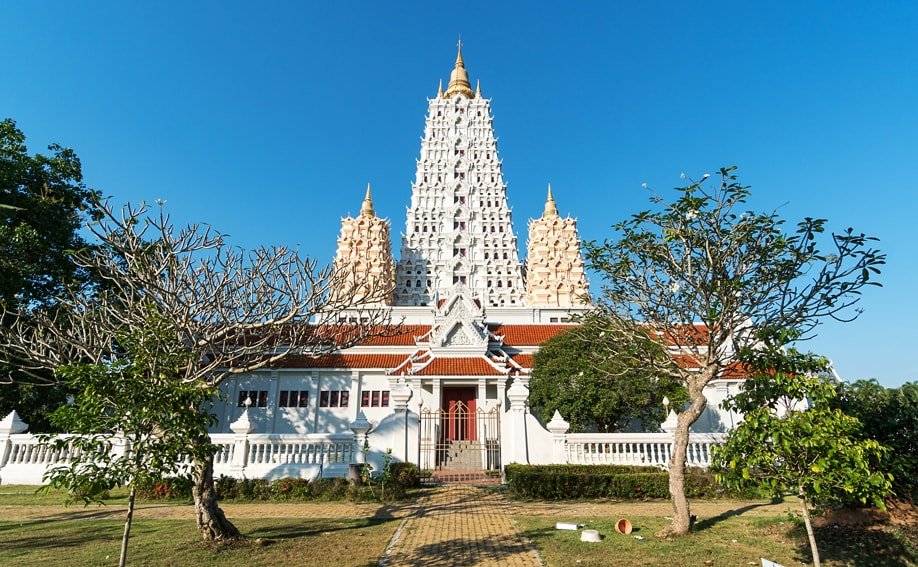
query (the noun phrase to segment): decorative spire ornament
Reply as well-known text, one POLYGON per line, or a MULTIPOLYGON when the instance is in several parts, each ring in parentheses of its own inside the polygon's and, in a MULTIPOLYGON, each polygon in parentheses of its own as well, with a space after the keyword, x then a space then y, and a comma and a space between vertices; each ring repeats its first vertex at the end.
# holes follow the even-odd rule
POLYGON ((458 53, 454 68, 451 73, 450 80, 445 95, 447 99, 460 94, 470 99, 475 96, 471 88, 461 51, 461 38, 458 43, 458 53))
POLYGON ((364 200, 363 201, 360 212, 360 215, 367 216, 375 216, 375 213, 372 200, 371 194, 370 183, 368 183, 364 200))
POLYGON ((555 217, 559 216, 556 204, 553 197, 552 192, 551 185, 549 182, 548 187, 547 199, 546 201, 544 210, 543 217, 555 217))

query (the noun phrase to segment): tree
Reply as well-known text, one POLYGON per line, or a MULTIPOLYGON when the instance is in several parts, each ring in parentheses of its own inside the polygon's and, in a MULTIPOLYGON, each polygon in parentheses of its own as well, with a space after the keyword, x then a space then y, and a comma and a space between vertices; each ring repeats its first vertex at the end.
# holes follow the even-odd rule
MULTIPOLYGON (((11 323, 0 329, 0 362, 17 365, 17 372, 53 384, 48 372, 75 363, 99 365, 118 355, 117 337, 137 333, 147 325, 146 314, 152 311, 167 320, 181 339, 171 344, 188 362, 180 371, 180 381, 207 389, 216 387, 229 378, 271 365, 293 354, 322 355, 357 343, 373 333, 389 332, 387 311, 379 306, 391 289, 364 290, 358 300, 348 289, 356 280, 346 269, 318 269, 315 262, 302 259, 296 251, 280 247, 263 247, 247 252, 231 247, 220 233, 196 224, 177 230, 162 207, 155 213, 145 204, 115 209, 106 202, 97 203, 95 210, 101 219, 88 227, 96 246, 73 251, 73 261, 81 268, 99 275, 100 284, 92 289, 78 285, 66 287, 57 310, 37 309, 4 314, 11 323), (340 323, 343 315, 357 324, 340 323)), ((196 523, 205 539, 216 540, 241 537, 237 528, 226 519, 217 502, 213 478, 213 455, 193 460, 196 523)), ((210 439, 202 434, 197 443, 207 445, 210 439)))
MULTIPOLYGON (((86 246, 78 230, 91 214, 90 200, 97 194, 82 182, 81 162, 73 150, 55 144, 48 147, 51 155, 28 155, 25 136, 12 119, 0 120, 0 304, 13 311, 22 307, 54 305, 57 296, 69 282, 88 280, 91 275, 71 261, 67 251, 86 246)), ((67 391, 57 385, 18 383, 0 387, 0 416, 15 409, 29 423, 32 430, 40 432, 51 430, 48 414, 66 400, 67 391)), ((0 374, 7 374, 14 369, 0 367, 0 374)))
POLYGON ((744 383, 742 392, 725 402, 726 408, 744 413, 744 420, 729 433, 724 445, 715 449, 712 467, 719 481, 733 488, 760 488, 777 497, 792 493, 798 497, 815 566, 820 567, 819 554, 809 514, 809 505, 851 500, 883 506, 883 497, 889 493, 891 476, 880 471, 885 448, 876 441, 862 438, 860 421, 829 405, 836 395, 836 386, 817 375, 828 368, 827 359, 790 349, 784 350, 781 344, 775 343, 755 349, 747 348, 742 355, 754 375, 744 383), (799 410, 800 400, 809 400, 812 407, 799 410))
POLYGON ((737 352, 755 342, 754 329, 793 329, 801 340, 811 337, 816 326, 824 317, 850 321, 860 312, 853 309, 864 287, 876 284, 870 279, 885 262, 885 256, 870 246, 875 239, 850 230, 825 236, 825 219, 807 218, 798 223, 795 231, 788 234, 778 213, 755 213, 742 210, 751 191, 739 183, 732 167, 719 170, 719 182, 711 188, 709 175, 678 189, 673 203, 654 196, 655 209, 641 212, 614 227, 619 234, 616 240, 586 245, 588 263, 603 276, 604 285, 598 303, 599 314, 608 322, 608 331, 641 341, 648 333, 675 355, 661 362, 647 360, 646 365, 687 385, 690 404, 679 414, 669 469, 673 512, 673 523, 659 535, 682 535, 689 531, 691 513, 684 486, 689 427, 703 414, 707 403, 703 388, 713 380, 737 368, 737 352))
POLYGON ((688 399, 683 387, 669 376, 645 371, 642 361, 646 358, 660 358, 666 356, 656 343, 648 340, 619 347, 610 343, 618 336, 604 331, 588 317, 583 324, 556 336, 541 346, 535 357, 530 387, 529 404, 545 419, 558 410, 571 425, 571 431, 580 432, 593 428, 601 432, 621 431, 636 422, 654 427, 665 419, 662 401, 665 396, 678 406, 688 399), (607 352, 615 352, 615 356, 608 356, 607 352))
POLYGON ((918 382, 908 382, 897 388, 885 388, 874 380, 860 380, 850 384, 840 384, 838 396, 830 401, 830 405, 857 419, 863 424, 862 438, 875 440, 889 448, 884 458, 883 470, 893 475, 893 486, 898 497, 914 500, 918 493, 918 461, 915 457, 918 453, 918 382))
POLYGON ((214 389, 182 381, 182 372, 188 364, 188 351, 177 344, 180 339, 170 321, 153 312, 148 312, 146 327, 131 329, 127 335, 117 337, 120 353, 116 360, 95 364, 80 364, 58 368, 56 375, 76 394, 72 402, 57 409, 51 416, 52 422, 63 430, 78 434, 74 436, 48 436, 42 441, 56 451, 66 451, 71 457, 69 464, 50 469, 44 477, 49 487, 65 487, 89 503, 102 491, 121 485, 128 486, 129 494, 119 565, 126 565, 137 487, 163 480, 166 476, 188 474, 183 463, 207 458, 212 447, 197 442, 216 420, 206 409, 217 393, 214 389))

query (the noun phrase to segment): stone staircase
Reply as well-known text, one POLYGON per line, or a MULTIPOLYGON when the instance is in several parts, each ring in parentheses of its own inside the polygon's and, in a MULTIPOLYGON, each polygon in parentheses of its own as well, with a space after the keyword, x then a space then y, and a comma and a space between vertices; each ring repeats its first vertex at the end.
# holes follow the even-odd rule
POLYGON ((449 442, 446 448, 445 458, 440 462, 440 468, 444 470, 460 470, 465 471, 482 470, 482 455, 481 444, 476 441, 458 441, 454 440, 449 442))

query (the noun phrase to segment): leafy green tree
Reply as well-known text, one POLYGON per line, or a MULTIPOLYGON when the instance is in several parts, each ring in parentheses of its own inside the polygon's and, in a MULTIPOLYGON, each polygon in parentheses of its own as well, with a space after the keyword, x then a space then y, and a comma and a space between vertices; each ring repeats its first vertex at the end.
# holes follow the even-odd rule
POLYGON ((148 309, 146 327, 133 329, 118 338, 121 353, 115 361, 61 367, 57 373, 61 380, 76 393, 72 402, 57 409, 51 416, 52 422, 63 430, 80 435, 44 437, 42 441, 58 451, 66 451, 72 456, 69 464, 50 469, 44 478, 50 487, 65 487, 88 502, 102 491, 121 485, 128 486, 129 494, 119 565, 125 565, 138 485, 162 480, 166 476, 190 475, 190 469, 180 465, 195 459, 206 458, 212 448, 197 441, 216 420, 206 409, 210 406, 215 390, 182 381, 183 369, 188 365, 187 352, 175 347, 181 338, 169 321, 148 309))
POLYGON ((571 431, 580 432, 594 428, 601 432, 621 431, 638 420, 645 427, 657 427, 665 418, 662 401, 666 396, 678 407, 688 399, 684 387, 667 375, 662 375, 646 370, 642 362, 646 357, 659 358, 666 356, 658 344, 648 339, 640 343, 633 342, 618 348, 611 343, 617 335, 607 333, 588 318, 582 325, 560 334, 542 345, 535 357, 530 387, 529 403, 543 418, 548 419, 557 409, 571 425, 571 431))
POLYGON ((885 256, 871 247, 873 239, 850 229, 827 236, 824 219, 806 218, 789 234, 777 213, 760 213, 744 210, 749 188, 738 183, 734 168, 720 169, 718 182, 711 182, 709 175, 676 190, 677 196, 671 203, 654 196, 654 209, 641 212, 614 227, 618 237, 600 244, 589 243, 585 250, 589 265, 603 276, 603 288, 597 304, 599 316, 608 321, 608 332, 623 335, 616 344, 645 338, 649 328, 654 339, 678 355, 661 361, 648 359, 646 365, 687 385, 690 403, 679 413, 669 468, 674 522, 659 535, 682 535, 689 531, 691 513, 685 491, 685 475, 689 428, 702 416, 707 404, 704 389, 711 381, 737 369, 737 353, 754 342, 753 329, 792 329, 802 338, 810 337, 822 318, 853 319, 859 311, 852 309, 885 261, 885 256))
POLYGON ((879 442, 889 448, 884 458, 883 469, 893 475, 893 486, 897 495, 913 501, 918 495, 918 410, 918 382, 908 382, 897 388, 885 388, 874 380, 861 380, 850 384, 841 384, 838 396, 831 401, 832 406, 857 419, 863 424, 862 436, 879 442))
POLYGON ((744 420, 729 433, 724 445, 715 449, 712 467, 719 481, 733 488, 743 489, 752 487, 761 489, 776 497, 791 494, 798 496, 815 566, 819 567, 820 560, 809 512, 810 505, 852 500, 884 507, 883 499, 891 489, 891 476, 882 472, 882 460, 886 449, 876 441, 862 438, 862 424, 857 419, 831 407, 831 401, 836 397, 836 386, 818 375, 828 368, 827 359, 791 349, 784 350, 777 345, 769 345, 764 348, 745 350, 743 356, 754 376, 744 383, 743 391, 724 403, 726 408, 744 413, 744 420), (809 400, 811 406, 808 410, 799 408, 802 400, 809 400))
MULTIPOLYGON (((0 120, 0 304, 11 310, 51 305, 69 282, 88 280, 90 274, 69 259, 68 251, 86 246, 78 230, 90 214, 90 202, 97 194, 83 184, 80 160, 73 150, 55 144, 48 147, 50 155, 28 154, 25 136, 12 119, 0 120)), ((15 410, 30 424, 31 430, 39 432, 52 430, 47 416, 66 399, 67 391, 60 386, 37 383, 0 384, 0 416, 15 410)), ((0 367, 0 382, 13 369, 0 367)), ((0 319, 0 325, 8 323, 6 319, 0 319)))

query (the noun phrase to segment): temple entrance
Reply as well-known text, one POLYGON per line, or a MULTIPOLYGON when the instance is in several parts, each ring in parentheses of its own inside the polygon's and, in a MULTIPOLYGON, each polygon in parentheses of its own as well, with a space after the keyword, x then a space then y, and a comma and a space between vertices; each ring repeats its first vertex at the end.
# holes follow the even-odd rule
POLYGON ((475 414, 477 389, 473 387, 451 387, 443 389, 443 401, 442 406, 445 411, 441 418, 443 422, 443 433, 444 441, 476 441, 476 419, 471 419, 475 414))
POLYGON ((477 387, 443 387, 441 408, 435 410, 423 409, 420 415, 419 440, 419 468, 433 471, 433 480, 444 482, 478 481, 498 478, 500 467, 500 406, 486 411, 478 408, 477 387))

